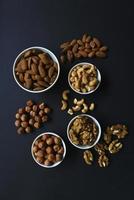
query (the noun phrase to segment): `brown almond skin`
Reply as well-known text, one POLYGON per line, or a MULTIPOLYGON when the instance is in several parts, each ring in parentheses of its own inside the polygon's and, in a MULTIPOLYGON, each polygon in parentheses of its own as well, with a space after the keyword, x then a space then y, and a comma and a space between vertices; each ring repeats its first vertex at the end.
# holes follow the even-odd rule
POLYGON ((42 62, 40 62, 38 67, 39 73, 42 78, 46 76, 46 72, 43 66, 42 62))
POLYGON ((26 71, 28 66, 27 63, 26 59, 22 59, 22 61, 21 59, 19 63, 18 63, 22 70, 25 71, 26 71))
POLYGON ((39 54, 38 53, 38 57, 41 59, 42 63, 47 64, 51 63, 50 62, 50 59, 47 54, 43 53, 39 54))
POLYGON ((74 53, 76 53, 78 50, 78 44, 77 43, 73 46, 72 51, 74 53))
POLYGON ((30 74, 26 72, 24 75, 24 81, 25 81, 30 78, 30 74))
POLYGON ((67 53, 67 58, 70 63, 72 62, 73 58, 73 54, 71 50, 68 50, 67 53))
POLYGON ((84 51, 79 51, 79 54, 84 57, 87 57, 89 55, 84 51))
POLYGON ((97 46, 98 47, 102 46, 101 45, 101 42, 98 40, 99 39, 94 37, 93 40, 97 46))
POLYGON ((77 40, 77 42, 80 46, 84 46, 83 42, 81 40, 77 40))
POLYGON ((31 79, 27 79, 25 83, 25 87, 28 89, 31 89, 32 85, 32 80, 31 79))
POLYGON ((61 63, 64 64, 66 61, 66 57, 63 55, 61 55, 60 58, 61 63))
POLYGON ((29 50, 24 53, 24 58, 26 58, 30 56, 32 52, 33 51, 29 50))
POLYGON ((49 87, 49 84, 44 81, 38 81, 37 83, 41 86, 45 87, 49 87))
POLYGON ((41 87, 36 87, 32 90, 37 91, 44 90, 46 88, 39 86, 41 87))
POLYGON ((74 46, 76 44, 77 40, 75 39, 73 39, 70 44, 72 46, 74 46))
POLYGON ((87 42, 89 43, 91 40, 91 36, 89 36, 91 35, 87 36, 86 41, 87 42))
POLYGON ((93 51, 91 51, 88 55, 89 58, 93 58, 95 56, 95 52, 93 51))
POLYGON ((96 44, 93 40, 90 42, 90 46, 93 48, 97 47, 96 46, 96 44))
POLYGON ((38 74, 38 68, 36 64, 34 63, 32 63, 31 66, 31 70, 32 70, 34 74, 38 74))
POLYGON ((50 79, 52 77, 55 70, 55 68, 54 67, 50 67, 48 71, 48 75, 50 79))
POLYGON ((32 58, 30 56, 28 59, 28 69, 31 69, 32 58))
POLYGON ((106 57, 106 53, 101 51, 97 51, 95 55, 97 56, 95 57, 104 58, 106 57))
POLYGON ((82 42, 85 43, 86 42, 87 34, 85 33, 82 38, 82 42))
POLYGON ((34 64, 35 63, 37 65, 39 61, 39 58, 36 56, 32 56, 31 58, 34 64))
POLYGON ((108 50, 108 47, 107 46, 103 46, 98 50, 100 51, 104 51, 104 52, 108 50))
POLYGON ((63 49, 71 44, 69 43, 71 42, 66 42, 60 45, 61 50, 63 47, 63 49))
POLYGON ((40 75, 36 74, 35 77, 36 80, 38 81, 42 80, 42 77, 40 75))
POLYGON ((23 84, 24 80, 24 77, 22 73, 20 73, 19 76, 20 83, 21 81, 23 84))

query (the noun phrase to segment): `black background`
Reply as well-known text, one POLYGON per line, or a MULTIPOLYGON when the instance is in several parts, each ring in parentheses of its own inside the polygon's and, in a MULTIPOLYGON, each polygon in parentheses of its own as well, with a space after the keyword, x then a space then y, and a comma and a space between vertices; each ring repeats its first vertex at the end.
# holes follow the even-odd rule
MULTIPOLYGON (((133 181, 134 177, 134 146, 133 142, 134 138, 133 131, 134 127, 133 116, 133 104, 134 100, 133 95, 133 63, 134 53, 133 48, 134 40, 133 21, 134 15, 132 1, 114 1, 81 0, 77 1, 28 0, 16 0, 12 1, 0 0, 0 44, 1 48, 0 53, 0 129, 0 200, 5 200, 12 199, 17 200, 30 199, 34 200, 43 198, 48 200, 57 199, 81 199, 85 198, 90 199, 126 199, 130 200, 134 199, 133 181), (94 101, 97 105, 96 109, 92 114, 100 123, 103 129, 108 125, 120 122, 128 125, 129 129, 129 136, 124 141, 124 148, 116 155, 112 157, 110 166, 104 170, 98 167, 97 162, 91 167, 85 165, 82 159, 82 152, 73 147, 68 141, 66 134, 66 128, 71 117, 64 112, 60 112, 60 104, 61 94, 64 89, 68 88, 67 79, 67 74, 72 65, 61 66, 61 73, 58 81, 54 88, 47 92, 42 94, 31 94, 22 90, 15 82, 12 75, 12 66, 15 58, 19 52, 28 47, 33 46, 40 46, 48 48, 54 52, 57 57, 59 57, 59 44, 67 40, 70 40, 76 37, 78 38, 85 32, 98 37, 110 48, 109 54, 107 59, 86 59, 81 61, 88 61, 96 65, 102 73, 102 83, 99 89, 93 94, 86 96, 89 102, 94 101), (41 167, 36 164, 31 157, 30 150, 33 139, 39 134, 46 130, 56 132, 64 138, 67 146, 67 155, 63 163, 56 168, 48 170, 41 167), (38 100, 39 101, 44 100, 53 108, 52 119, 45 127, 30 135, 24 136, 18 136, 14 124, 14 116, 17 109, 25 104, 28 99, 38 100)), ((72 99, 75 97, 82 97, 72 92, 72 99)))

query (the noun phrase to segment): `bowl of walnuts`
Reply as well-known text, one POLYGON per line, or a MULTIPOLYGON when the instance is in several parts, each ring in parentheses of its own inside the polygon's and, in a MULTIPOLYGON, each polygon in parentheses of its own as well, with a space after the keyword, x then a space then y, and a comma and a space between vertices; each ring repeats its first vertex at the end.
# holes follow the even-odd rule
POLYGON ((62 162, 65 157, 66 153, 66 146, 62 138, 58 135, 54 133, 50 132, 45 132, 36 137, 33 142, 31 148, 31 153, 34 160, 37 164, 45 168, 52 168, 57 166, 62 162))
POLYGON ((76 147, 80 149, 87 149, 91 148, 97 144, 101 136, 101 127, 98 121, 93 117, 87 114, 82 114, 75 116, 69 123, 67 129, 67 136, 71 144, 76 147))

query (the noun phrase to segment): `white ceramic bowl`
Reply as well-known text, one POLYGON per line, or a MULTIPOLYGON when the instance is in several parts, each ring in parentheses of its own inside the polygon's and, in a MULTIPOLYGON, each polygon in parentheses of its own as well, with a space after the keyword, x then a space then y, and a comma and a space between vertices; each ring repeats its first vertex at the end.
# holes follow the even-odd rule
POLYGON ((95 92, 98 88, 101 82, 101 76, 100 72, 95 65, 91 64, 92 63, 83 62, 82 63, 78 63, 70 69, 69 73, 68 74, 68 81, 69 85, 73 91, 79 94, 85 95, 95 92), (97 85, 95 88, 95 89, 85 93, 81 92, 78 91, 73 88, 71 82, 70 81, 70 77, 72 70, 78 66, 80 65, 94 65, 92 66, 96 67, 97 73, 98 84, 97 85))
POLYGON ((49 49, 42 47, 34 46, 36 47, 31 47, 24 50, 17 56, 14 62, 13 67, 13 75, 16 82, 22 89, 28 92, 35 93, 39 93, 44 92, 48 90, 54 86, 57 81, 59 77, 60 71, 60 67, 59 62, 57 58, 49 49), (55 80, 49 87, 42 90, 36 91, 30 90, 26 88, 22 85, 21 84, 18 80, 15 73, 15 68, 17 63, 22 56, 26 51, 30 50, 31 49, 36 49, 49 54, 53 61, 57 63, 58 69, 58 71, 57 76, 55 80))
POLYGON ((62 138, 58 135, 54 133, 50 132, 46 132, 44 133, 43 133, 37 136, 34 140, 31 147, 31 153, 33 158, 36 163, 42 167, 47 168, 53 168, 57 166, 64 160, 66 153, 66 146, 62 138), (42 164, 37 161, 32 150, 34 145, 35 141, 42 136, 46 134, 48 135, 52 135, 60 138, 61 139, 64 150, 63 157, 61 161, 55 163, 55 164, 48 166, 42 164))
POLYGON ((75 116, 69 123, 67 129, 67 136, 71 144, 80 149, 87 149, 91 148, 97 144, 101 136, 101 127, 98 121, 93 117, 87 114, 82 114, 75 116), (91 145, 78 145, 74 144, 70 138, 69 133, 70 127, 74 120, 79 117, 83 117, 81 116, 85 117, 84 116, 89 118, 90 119, 95 123, 98 128, 98 134, 97 138, 93 144, 91 145))

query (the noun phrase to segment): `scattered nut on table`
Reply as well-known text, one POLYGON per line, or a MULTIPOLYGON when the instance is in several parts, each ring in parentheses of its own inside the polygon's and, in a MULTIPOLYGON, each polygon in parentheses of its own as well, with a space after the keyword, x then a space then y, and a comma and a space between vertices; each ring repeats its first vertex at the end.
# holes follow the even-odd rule
POLYGON ((93 159, 93 155, 91 151, 90 150, 86 150, 85 152, 84 150, 83 157, 83 158, 86 164, 91 165, 92 165, 93 159))
POLYGON ((109 164, 109 160, 107 156, 105 155, 100 155, 98 161, 99 166, 102 167, 107 167, 109 164))
POLYGON ((109 145, 108 149, 111 154, 117 153, 123 146, 121 142, 119 142, 118 138, 117 140, 113 140, 109 145))
POLYGON ((18 134, 29 133, 30 133, 35 129, 36 129, 40 128, 43 124, 44 123, 48 121, 48 114, 51 110, 44 102, 38 103, 33 102, 32 100, 28 100, 26 103, 26 106, 23 108, 19 108, 15 116, 16 118, 15 125, 17 128, 17 130, 18 134))
POLYGON ((63 111, 66 110, 68 105, 66 101, 64 100, 60 101, 62 102, 61 110, 63 111))
POLYGON ((62 96, 63 100, 67 101, 68 100, 68 96, 70 92, 69 90, 64 90, 62 94, 62 96))

